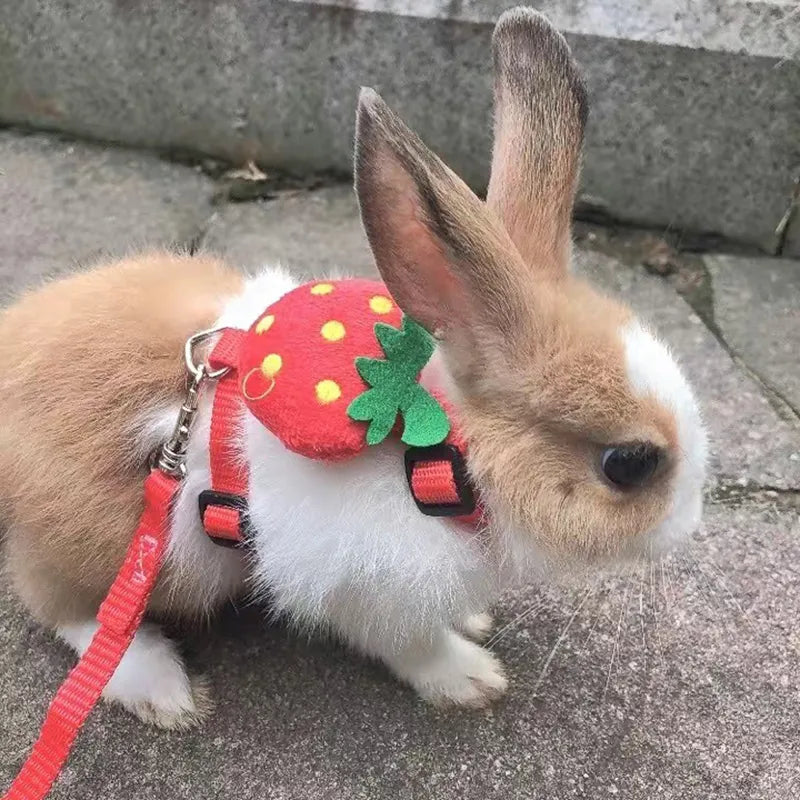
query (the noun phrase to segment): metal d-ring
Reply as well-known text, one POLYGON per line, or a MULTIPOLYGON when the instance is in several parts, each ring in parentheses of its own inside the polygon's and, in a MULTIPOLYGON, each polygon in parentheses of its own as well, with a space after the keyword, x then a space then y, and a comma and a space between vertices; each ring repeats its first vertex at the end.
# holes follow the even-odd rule
POLYGON ((210 368, 207 364, 197 364, 195 360, 195 348, 202 343, 215 336, 220 334, 225 328, 214 328, 198 332, 189 338, 185 343, 184 352, 185 361, 187 369, 194 379, 199 381, 201 376, 211 380, 217 380, 221 378, 229 372, 230 367, 224 367, 214 370, 210 368))

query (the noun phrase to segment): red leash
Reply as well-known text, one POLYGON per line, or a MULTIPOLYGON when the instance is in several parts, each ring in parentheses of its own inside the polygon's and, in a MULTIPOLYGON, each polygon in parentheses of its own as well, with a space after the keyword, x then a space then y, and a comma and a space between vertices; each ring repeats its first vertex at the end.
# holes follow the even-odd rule
POLYGON ((5 795, 3 800, 40 800, 46 796, 61 770, 75 739, 127 649, 140 623, 163 560, 168 533, 171 502, 180 484, 178 480, 155 468, 145 481, 145 508, 121 568, 97 614, 99 626, 88 648, 61 686, 50 706, 38 739, 17 777, 5 795))
MULTIPOLYGON (((185 358, 191 381, 173 434, 161 451, 157 467, 150 472, 144 487, 145 507, 123 564, 97 614, 99 626, 91 643, 59 689, 47 712, 38 740, 3 800, 43 800, 59 775, 78 734, 128 648, 140 624, 164 558, 169 533, 170 511, 183 474, 190 428, 197 409, 200 387, 206 380, 219 381, 213 407, 210 446, 212 488, 200 495, 201 518, 208 534, 218 544, 235 545, 244 540, 248 475, 232 447, 241 406, 238 372, 238 353, 245 332, 233 329, 202 331, 186 343, 185 358), (206 364, 197 364, 193 356, 195 347, 222 333, 206 364)), ((405 458, 408 483, 416 503, 424 514, 451 517, 473 526, 480 524, 483 512, 471 486, 463 456, 464 444, 455 430, 446 443, 431 447, 407 449, 405 458)))
POLYGON ((141 622, 163 561, 169 534, 171 509, 185 471, 185 460, 190 430, 198 407, 199 391, 204 381, 220 379, 228 369, 211 370, 204 363, 196 364, 195 348, 221 331, 209 330, 194 335, 185 344, 185 360, 189 378, 186 394, 173 434, 160 451, 156 467, 152 469, 144 483, 144 509, 123 563, 97 615, 99 626, 86 650, 59 689, 49 708, 38 739, 3 800, 41 800, 48 794, 59 774, 78 734, 126 652, 141 622))

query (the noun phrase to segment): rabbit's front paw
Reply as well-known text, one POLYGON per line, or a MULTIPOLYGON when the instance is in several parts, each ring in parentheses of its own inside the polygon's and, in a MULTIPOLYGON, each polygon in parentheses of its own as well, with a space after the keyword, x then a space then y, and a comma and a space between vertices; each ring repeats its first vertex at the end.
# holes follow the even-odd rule
POLYGON ((451 630, 438 637, 430 649, 409 651, 392 660, 397 675, 412 684, 423 698, 437 705, 453 705, 477 708, 484 707, 500 697, 506 691, 507 683, 501 664, 487 650, 451 630))
POLYGON ((494 625, 493 617, 489 613, 485 612, 468 616, 464 621, 461 627, 462 633, 469 638, 477 642, 484 642, 489 636, 494 625))

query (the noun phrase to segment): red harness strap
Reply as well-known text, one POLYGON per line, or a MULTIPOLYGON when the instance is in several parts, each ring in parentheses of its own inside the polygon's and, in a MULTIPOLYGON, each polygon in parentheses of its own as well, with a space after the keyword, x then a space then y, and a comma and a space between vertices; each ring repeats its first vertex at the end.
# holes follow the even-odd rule
POLYGON ((236 450, 236 442, 243 406, 239 386, 238 369, 238 353, 246 331, 230 328, 225 330, 209 357, 209 364, 214 369, 228 368, 228 372, 217 384, 212 411, 209 448, 211 481, 211 489, 201 493, 199 500, 201 519, 207 533, 215 543, 225 546, 235 546, 245 540, 248 480, 247 470, 236 450))
POLYGON ((440 505, 455 504, 459 502, 459 494, 453 476, 451 465, 446 461, 432 461, 422 463, 416 466, 411 475, 411 485, 413 496, 422 503, 429 505, 440 505))
MULTIPOLYGON (((218 383, 213 404, 209 448, 210 457, 211 489, 202 492, 199 498, 200 514, 205 531, 215 543, 225 546, 236 546, 246 540, 248 476, 236 449, 236 439, 243 406, 237 371, 239 350, 246 335, 245 331, 231 328, 225 330, 209 357, 209 364, 212 369, 228 368, 228 372, 218 383)), ((464 461, 464 443, 454 432, 445 444, 424 448, 409 448, 406 452, 406 473, 410 491, 421 512, 425 515, 451 517, 468 526, 477 526, 483 518, 483 511, 476 500, 464 461)))
POLYGON ((407 480, 413 497, 420 511, 426 515, 451 517, 469 527, 476 528, 484 521, 484 510, 477 496, 467 469, 465 458, 467 447, 460 430, 455 426, 453 409, 441 392, 433 392, 436 399, 445 410, 451 422, 451 432, 443 444, 425 448, 409 448, 405 456, 407 480))
POLYGON ((50 706, 38 739, 17 777, 5 795, 3 800, 40 800, 46 796, 60 772, 78 733, 125 653, 140 623, 162 563, 168 534, 170 507, 179 485, 179 481, 156 469, 151 472, 145 483, 145 507, 121 568, 97 614, 99 626, 89 646, 60 688, 50 706))
POLYGON ((477 498, 467 471, 463 454, 464 446, 458 436, 452 435, 448 443, 426 448, 408 448, 405 457, 407 480, 414 500, 422 513, 431 516, 450 517, 469 527, 477 527, 483 519, 483 510, 477 498))

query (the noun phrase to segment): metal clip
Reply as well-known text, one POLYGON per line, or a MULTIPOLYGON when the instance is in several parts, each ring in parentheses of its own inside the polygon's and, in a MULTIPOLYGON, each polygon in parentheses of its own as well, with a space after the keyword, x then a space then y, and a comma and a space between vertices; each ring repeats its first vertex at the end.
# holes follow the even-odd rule
POLYGON ((198 407, 201 387, 207 380, 218 380, 228 373, 229 368, 212 369, 204 362, 198 363, 195 351, 198 345, 221 332, 221 329, 210 329, 196 334, 187 340, 184 350, 184 356, 189 379, 187 390, 174 430, 170 438, 160 449, 156 463, 158 469, 173 477, 182 478, 186 475, 186 457, 190 432, 198 407))
POLYGON ((210 369, 208 365, 202 363, 198 365, 195 358, 195 349, 201 344, 222 332, 224 328, 216 328, 198 332, 187 340, 184 347, 184 357, 186 365, 188 371, 196 380, 200 380, 200 371, 204 369, 206 378, 213 380, 218 380, 228 373, 229 368, 225 367, 215 370, 210 369))

